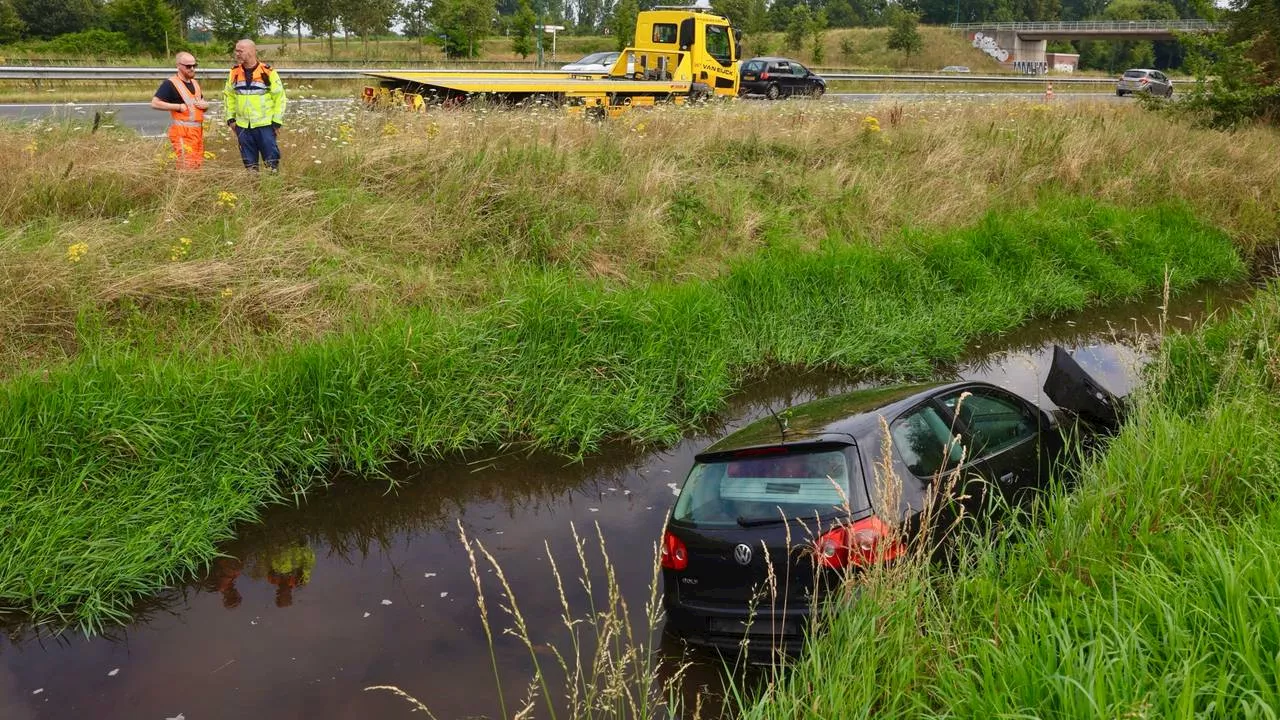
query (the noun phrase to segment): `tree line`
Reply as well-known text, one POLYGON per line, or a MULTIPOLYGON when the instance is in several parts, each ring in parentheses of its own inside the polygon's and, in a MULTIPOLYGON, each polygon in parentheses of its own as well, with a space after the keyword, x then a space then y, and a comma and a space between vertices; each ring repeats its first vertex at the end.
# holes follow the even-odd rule
MULTIPOLYGON (((165 54, 183 46, 192 27, 207 28, 215 42, 229 44, 242 37, 259 38, 269 32, 301 41, 304 36, 327 38, 332 53, 334 36, 357 37, 364 43, 392 32, 438 45, 451 57, 477 57, 484 39, 495 34, 510 37, 513 51, 525 58, 534 51, 538 23, 566 26, 568 33, 593 35, 610 34, 619 50, 631 42, 635 15, 642 9, 670 0, 0 0, 0 43, 56 39, 58 49, 87 56, 134 53, 165 54)), ((889 26, 891 45, 909 54, 920 49, 914 23, 941 24, 978 21, 1111 20, 1156 20, 1211 16, 1215 8, 1208 0, 792 0, 715 0, 716 11, 726 16, 749 37, 767 32, 782 33, 785 50, 808 49, 814 62, 823 63, 823 31, 832 27, 889 26)), ((1084 42, 1054 44, 1053 50, 1081 53, 1081 66, 1111 69, 1132 66, 1177 67, 1183 63, 1183 49, 1179 42, 1084 42)), ((1251 0, 1256 4, 1275 0, 1251 0)))

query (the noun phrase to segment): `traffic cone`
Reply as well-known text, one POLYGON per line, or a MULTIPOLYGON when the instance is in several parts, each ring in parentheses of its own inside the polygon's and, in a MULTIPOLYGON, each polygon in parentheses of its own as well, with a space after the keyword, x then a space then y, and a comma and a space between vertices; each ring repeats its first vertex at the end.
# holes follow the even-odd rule
POLYGON ((1045 102, 1051 101, 1054 97, 1054 92, 1052 82, 1048 82, 1044 95, 1045 102))

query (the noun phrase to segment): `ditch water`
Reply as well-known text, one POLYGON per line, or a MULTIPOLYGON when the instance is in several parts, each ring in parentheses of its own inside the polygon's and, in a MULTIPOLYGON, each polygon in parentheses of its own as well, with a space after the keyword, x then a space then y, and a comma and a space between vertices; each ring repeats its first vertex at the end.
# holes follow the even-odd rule
MULTIPOLYGON (((0 636, 0 718, 7 720, 58 719, 283 717, 314 719, 411 717, 412 705, 388 691, 364 691, 372 685, 395 685, 424 702, 437 718, 500 716, 494 671, 458 526, 490 549, 502 566, 536 643, 553 643, 567 653, 559 595, 548 561, 548 546, 560 567, 571 605, 582 606, 571 523, 594 545, 596 523, 606 543, 623 597, 637 617, 649 596, 654 546, 671 503, 695 452, 733 429, 787 405, 865 386, 847 376, 829 373, 787 373, 748 385, 733 398, 711 428, 662 451, 614 449, 574 465, 556 457, 516 454, 392 470, 401 485, 389 490, 387 482, 343 482, 301 507, 275 508, 228 546, 210 576, 163 593, 140 605, 135 622, 94 639, 19 626, 0 636)), ((1128 389, 1162 315, 1159 299, 1039 324, 973 348, 951 375, 994 382, 1051 406, 1040 390, 1054 342, 1071 349, 1083 366, 1116 392, 1128 389)), ((530 652, 512 637, 498 636, 493 650, 509 714, 519 708, 530 678, 530 652)), ((1167 311, 1167 327, 1186 328, 1243 300, 1249 289, 1206 289, 1174 300, 1167 311)), ((714 662, 703 657, 685 678, 686 695, 701 685, 715 692, 719 673, 714 662)), ((499 607, 497 577, 482 566, 490 619, 500 628, 511 624, 499 607)), ((539 644, 534 654, 547 666, 555 662, 548 647, 539 644)), ((597 562, 592 576, 598 590, 605 577, 597 562)))

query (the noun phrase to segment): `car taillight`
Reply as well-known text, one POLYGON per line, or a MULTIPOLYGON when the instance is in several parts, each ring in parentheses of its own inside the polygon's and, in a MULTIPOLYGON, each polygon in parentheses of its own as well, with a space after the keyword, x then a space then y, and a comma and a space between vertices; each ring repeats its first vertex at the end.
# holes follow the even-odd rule
POLYGON ((766 71, 761 73, 759 77, 760 77, 761 80, 765 80, 769 79, 769 73, 766 71))
POLYGON ((875 516, 870 516, 845 527, 838 527, 824 534, 818 541, 815 549, 817 558, 823 567, 839 570, 849 566, 866 568, 877 562, 887 562, 899 558, 904 552, 903 545, 891 536, 891 531, 885 523, 875 516))
POLYGON ((1148 84, 1149 80, 1149 79, 1145 77, 1140 80, 1140 84, 1148 84))
POLYGON ((686 569, 688 564, 688 555, 685 543, 667 529, 664 533, 662 547, 660 555, 662 568, 679 571, 686 569))

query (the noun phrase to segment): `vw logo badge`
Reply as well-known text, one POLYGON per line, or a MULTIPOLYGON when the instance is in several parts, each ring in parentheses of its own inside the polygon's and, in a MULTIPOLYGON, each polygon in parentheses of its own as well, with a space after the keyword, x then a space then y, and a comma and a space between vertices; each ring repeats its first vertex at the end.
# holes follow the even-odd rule
POLYGON ((734 549, 734 559, 741 565, 748 565, 751 561, 753 553, 751 546, 744 544, 738 544, 734 549))

